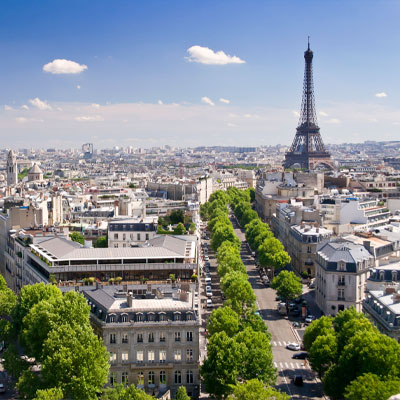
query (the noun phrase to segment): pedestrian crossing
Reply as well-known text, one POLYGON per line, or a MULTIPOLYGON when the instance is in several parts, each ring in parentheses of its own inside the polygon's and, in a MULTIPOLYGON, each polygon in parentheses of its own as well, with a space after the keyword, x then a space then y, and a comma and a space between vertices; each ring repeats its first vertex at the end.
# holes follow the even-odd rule
POLYGON ((309 364, 305 362, 274 362, 274 364, 275 368, 280 369, 310 369, 309 364))
POLYGON ((290 343, 294 343, 294 341, 271 341, 271 344, 275 347, 279 346, 280 347, 285 347, 290 343))

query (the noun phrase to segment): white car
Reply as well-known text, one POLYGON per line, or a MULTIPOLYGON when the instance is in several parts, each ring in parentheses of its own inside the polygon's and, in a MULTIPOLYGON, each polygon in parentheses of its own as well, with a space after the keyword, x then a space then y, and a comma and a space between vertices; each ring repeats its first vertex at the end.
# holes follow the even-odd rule
POLYGON ((204 255, 204 260, 207 261, 209 261, 209 257, 207 254, 205 257, 204 255))
POLYGON ((299 351, 301 348, 300 344, 296 343, 292 342, 294 343, 290 343, 285 347, 288 349, 294 351, 299 351))
POLYGON ((0 393, 5 393, 6 390, 4 384, 0 384, 0 393))
POLYGON ((207 299, 207 308, 211 308, 213 305, 212 300, 211 299, 207 299))
POLYGON ((212 291, 212 289, 210 285, 207 285, 206 288, 207 293, 208 291, 212 291))

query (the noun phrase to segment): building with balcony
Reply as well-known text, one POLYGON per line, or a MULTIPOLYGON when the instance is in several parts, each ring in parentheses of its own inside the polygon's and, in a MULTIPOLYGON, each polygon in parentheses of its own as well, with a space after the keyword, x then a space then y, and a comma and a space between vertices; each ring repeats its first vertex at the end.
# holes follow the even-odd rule
POLYGON ((385 287, 380 290, 371 290, 367 295, 362 305, 363 312, 368 315, 369 318, 379 330, 379 331, 396 340, 400 343, 400 289, 399 285, 393 285, 385 287))
POLYGON ((91 322, 96 333, 102 338, 110 354, 110 363, 109 384, 132 384, 157 397, 169 390, 174 399, 179 386, 185 386, 189 396, 197 398, 200 392, 199 361, 199 331, 201 323, 199 300, 195 293, 195 285, 187 283, 176 287, 169 285, 130 285, 111 287, 84 288, 82 292, 87 299, 91 309, 91 322))
POLYGON ((367 280, 370 272, 370 268, 374 266, 374 258, 364 246, 342 239, 338 239, 325 243, 319 246, 317 253, 315 266, 316 278, 316 303, 325 315, 335 315, 340 311, 354 306, 359 313, 362 308, 362 302, 365 297, 365 292, 367 280))

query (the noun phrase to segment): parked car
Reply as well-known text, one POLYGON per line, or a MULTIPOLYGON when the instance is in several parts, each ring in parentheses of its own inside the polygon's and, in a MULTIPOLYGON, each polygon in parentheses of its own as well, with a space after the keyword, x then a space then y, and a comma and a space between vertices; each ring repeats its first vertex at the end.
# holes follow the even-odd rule
POLYGON ((265 274, 262 278, 262 280, 264 284, 264 285, 268 286, 270 285, 270 281, 269 279, 265 274))
POLYGON ((295 321, 292 323, 292 326, 295 328, 300 328, 301 326, 301 324, 299 322, 295 321))
POLYGON ((300 344, 296 343, 292 342, 294 343, 290 343, 285 347, 288 349, 294 351, 299 351, 301 348, 300 344))
POLYGON ((5 393, 6 391, 4 384, 0 384, 0 393, 5 393))
POLYGON ((212 300, 211 299, 207 299, 207 303, 205 304, 207 304, 207 308, 212 308, 213 306, 212 300))
POLYGON ((316 319, 314 315, 307 315, 307 317, 305 319, 305 323, 308 324, 312 323, 315 319, 316 319))
POLYGON ((209 256, 207 255, 205 255, 204 258, 205 261, 209 261, 209 256))
POLYGON ((293 384, 297 386, 303 386, 303 377, 300 375, 295 375, 293 378, 293 384))
POLYGON ((308 353, 306 352, 298 352, 300 353, 296 353, 291 357, 294 359, 299 359, 303 360, 307 358, 308 358, 308 353))
POLYGON ((207 284, 211 284, 211 277, 207 276, 205 279, 205 283, 207 284))
POLYGON ((208 297, 212 297, 212 291, 210 290, 211 291, 206 291, 206 296, 208 297))

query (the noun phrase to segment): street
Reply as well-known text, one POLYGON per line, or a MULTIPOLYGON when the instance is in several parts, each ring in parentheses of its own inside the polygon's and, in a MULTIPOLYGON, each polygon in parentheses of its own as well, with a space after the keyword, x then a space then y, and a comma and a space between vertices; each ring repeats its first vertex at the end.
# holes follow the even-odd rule
POLYGON ((272 336, 271 342, 274 359, 274 364, 278 371, 277 388, 289 394, 292 399, 323 399, 322 385, 320 381, 316 379, 316 375, 310 368, 307 362, 303 360, 295 360, 291 357, 297 352, 286 349, 286 345, 292 342, 301 343, 299 335, 293 328, 287 317, 278 314, 275 290, 265 286, 260 279, 259 274, 245 240, 245 234, 240 228, 235 218, 231 216, 231 221, 234 227, 235 233, 241 241, 241 258, 246 267, 249 277, 249 281, 257 298, 257 304, 260 314, 267 325, 268 329, 272 336), (305 384, 302 386, 297 386, 292 383, 292 378, 297 375, 301 375, 305 384))

